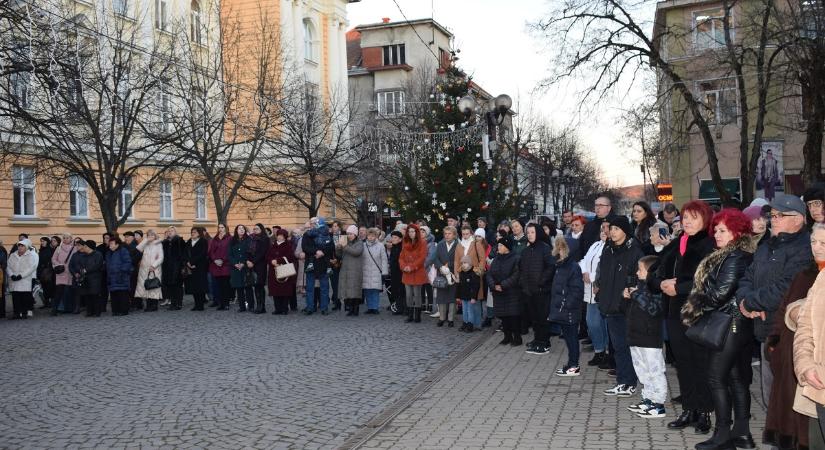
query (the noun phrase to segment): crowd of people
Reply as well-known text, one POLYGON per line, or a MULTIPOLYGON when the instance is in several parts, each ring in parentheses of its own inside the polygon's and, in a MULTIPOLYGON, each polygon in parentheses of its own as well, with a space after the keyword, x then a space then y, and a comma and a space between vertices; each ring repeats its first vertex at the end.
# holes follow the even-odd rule
POLYGON ((703 201, 690 201, 680 208, 668 203, 656 215, 645 201, 635 202, 630 219, 613 213, 609 198, 596 198, 592 220, 567 210, 558 225, 552 220, 507 219, 492 228, 484 217, 474 223, 449 216, 438 240, 425 221, 397 223, 390 232, 316 218, 291 231, 280 227, 219 225, 213 237, 202 227, 192 228, 187 241, 171 226, 161 236, 154 230, 104 234, 101 243, 66 235, 40 238, 39 248, 23 233, 8 254, 0 244, 0 267, 4 268, 2 312, 8 290, 13 302, 12 319, 25 319, 33 314, 35 293, 52 315, 82 313, 97 318, 110 307, 112 315, 157 311, 161 305, 173 311, 182 309, 184 293, 194 297, 192 311, 227 310, 234 304, 238 312, 265 313, 269 295, 275 316, 297 311, 302 297, 304 315, 341 310, 350 316, 381 314, 380 294, 387 291, 390 312, 416 324, 428 313, 438 326, 455 327, 456 315, 461 314, 461 331, 470 333, 496 324, 503 337, 500 344, 519 348, 533 331, 524 351, 532 355, 547 355, 554 336, 564 343, 568 360, 554 372, 562 378, 581 375, 581 350, 594 351, 586 366, 601 369, 617 380, 603 391, 606 396, 632 397, 639 387, 640 397, 626 408, 640 418, 664 418, 668 392, 666 364, 675 366, 680 394, 670 399, 682 408, 665 427, 674 431, 692 427, 698 434, 714 433, 696 449, 756 448, 750 429, 753 360, 761 360, 759 386, 769 413, 762 441, 780 449, 824 448, 825 418, 825 335, 818 314, 825 311, 825 277, 818 276, 825 264, 825 190, 813 187, 801 197, 779 193, 770 204, 760 198, 744 209, 715 209, 703 201))

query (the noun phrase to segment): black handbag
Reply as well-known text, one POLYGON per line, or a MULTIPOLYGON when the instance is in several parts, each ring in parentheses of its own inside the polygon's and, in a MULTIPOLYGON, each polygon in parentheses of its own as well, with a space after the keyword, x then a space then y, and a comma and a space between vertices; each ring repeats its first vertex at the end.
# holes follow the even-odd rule
POLYGON ((148 277, 144 282, 144 286, 145 290, 152 290, 161 288, 161 281, 155 275, 154 271, 150 271, 148 277))
POLYGON ((733 318, 730 314, 718 310, 714 310, 701 316, 695 323, 688 328, 685 334, 688 339, 698 344, 716 351, 720 351, 724 346, 728 335, 731 330, 731 326, 733 318))
POLYGON ((442 289, 447 288, 448 284, 448 282, 447 278, 443 274, 439 273, 435 278, 431 284, 433 288, 438 289, 442 289))

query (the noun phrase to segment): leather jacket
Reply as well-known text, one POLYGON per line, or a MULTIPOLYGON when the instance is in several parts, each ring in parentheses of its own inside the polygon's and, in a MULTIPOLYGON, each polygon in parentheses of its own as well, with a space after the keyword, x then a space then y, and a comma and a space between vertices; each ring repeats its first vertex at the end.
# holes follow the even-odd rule
POLYGON ((702 291, 705 295, 707 304, 703 305, 705 308, 709 308, 721 310, 725 312, 734 312, 735 307, 733 302, 739 283, 745 272, 751 263, 754 255, 741 249, 736 249, 729 254, 715 267, 709 271, 702 286, 702 291))

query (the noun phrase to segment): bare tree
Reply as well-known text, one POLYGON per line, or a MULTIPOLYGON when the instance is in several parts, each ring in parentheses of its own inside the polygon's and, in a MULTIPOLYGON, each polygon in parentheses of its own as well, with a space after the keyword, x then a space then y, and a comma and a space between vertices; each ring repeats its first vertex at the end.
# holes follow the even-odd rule
POLYGON ((619 89, 624 89, 644 78, 650 69, 655 69, 660 77, 660 95, 667 100, 673 99, 688 113, 690 129, 695 127, 702 140, 712 181, 725 205, 751 201, 753 194, 757 160, 760 153, 768 106, 775 98, 771 97, 772 73, 780 60, 781 50, 776 44, 771 21, 774 10, 770 0, 760 0, 742 9, 744 17, 738 20, 735 36, 730 27, 731 10, 742 3, 735 0, 723 0, 724 37, 708 49, 690 48, 703 57, 703 62, 722 77, 728 76, 735 79, 740 101, 738 120, 740 125, 739 169, 743 190, 741 199, 734 199, 723 185, 714 133, 717 126, 713 105, 694 90, 689 71, 678 62, 671 62, 661 47, 692 42, 693 26, 654 24, 643 17, 650 13, 646 2, 631 0, 565 0, 544 18, 532 24, 533 29, 549 40, 557 51, 551 74, 544 82, 545 86, 570 78, 585 78, 589 80, 582 96, 582 102, 593 99, 599 100, 619 89), (652 25, 654 30, 651 35, 648 31, 652 25))
POLYGON ((665 146, 661 144, 660 124, 659 115, 661 107, 653 98, 653 101, 641 102, 624 111, 621 119, 624 131, 622 142, 625 147, 635 152, 629 158, 631 162, 641 165, 649 185, 644 187, 646 199, 656 192, 656 184, 660 177, 660 170, 666 163, 665 146))
POLYGON ((185 167, 209 187, 218 223, 225 223, 233 205, 240 195, 264 147, 266 137, 274 132, 280 120, 285 77, 277 75, 281 72, 287 59, 286 46, 282 41, 278 19, 259 3, 258 12, 252 20, 229 9, 200 15, 205 18, 221 17, 219 23, 201 22, 199 28, 182 26, 178 32, 180 60, 169 84, 181 109, 172 118, 177 133, 172 144, 185 159, 185 167))
POLYGON ((3 38, 20 44, 15 51, 3 55, 3 59, 19 64, 34 60, 30 67, 46 67, 41 70, 23 71, 12 74, 7 82, 0 83, 0 123, 8 140, 13 143, 6 156, 36 166, 38 170, 60 180, 72 176, 82 181, 97 202, 106 228, 114 231, 128 219, 133 205, 176 165, 178 158, 162 138, 168 131, 169 104, 165 95, 164 82, 174 64, 174 43, 162 38, 148 43, 141 26, 141 18, 131 11, 110 11, 107 7, 92 8, 92 16, 77 13, 74 6, 68 4, 60 10, 34 9, 31 26, 3 38))

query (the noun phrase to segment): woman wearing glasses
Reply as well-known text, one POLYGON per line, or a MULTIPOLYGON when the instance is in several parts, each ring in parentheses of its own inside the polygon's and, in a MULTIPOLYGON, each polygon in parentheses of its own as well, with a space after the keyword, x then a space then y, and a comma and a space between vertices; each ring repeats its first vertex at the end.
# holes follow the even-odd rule
POLYGON ((806 190, 803 196, 806 206, 808 214, 807 217, 809 226, 818 223, 825 223, 825 207, 822 206, 825 204, 825 187, 821 185, 816 185, 806 190))

